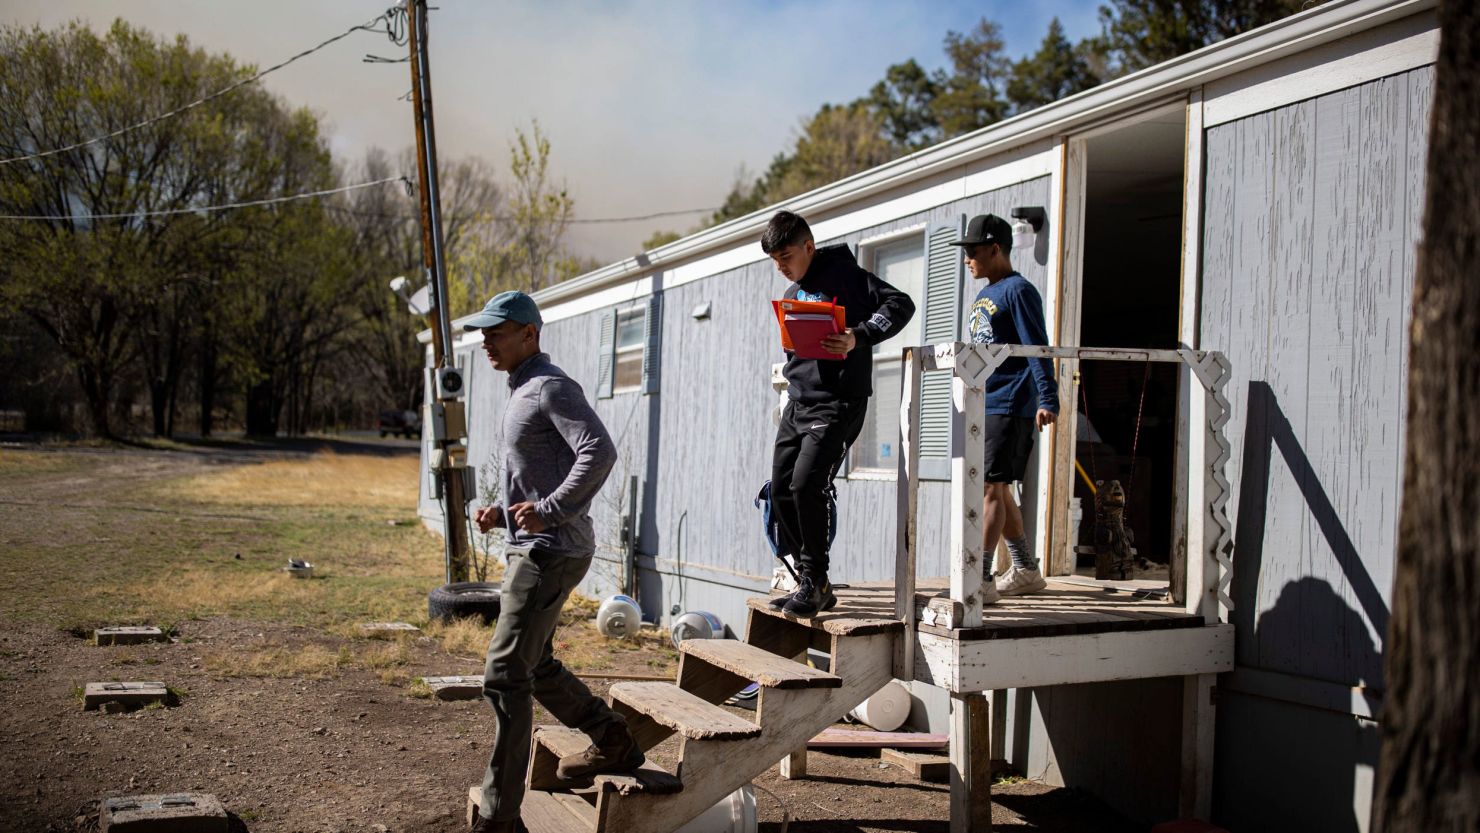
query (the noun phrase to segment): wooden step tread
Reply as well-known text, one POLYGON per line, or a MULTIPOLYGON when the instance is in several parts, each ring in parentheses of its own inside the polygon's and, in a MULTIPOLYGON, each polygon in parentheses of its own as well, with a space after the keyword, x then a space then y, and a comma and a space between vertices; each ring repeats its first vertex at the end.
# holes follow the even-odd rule
POLYGON ((558 793, 533 790, 527 792, 520 808, 521 818, 530 833, 589 833, 597 827, 597 809, 582 797, 568 793, 558 793))
POLYGON ((587 749, 592 743, 592 739, 583 732, 560 725, 537 726, 534 733, 534 741, 550 750, 557 758, 579 754, 587 749))
POLYGON ((690 739, 701 740, 736 740, 758 736, 761 731, 760 727, 669 683, 657 682, 620 682, 611 686, 610 691, 614 706, 623 705, 646 716, 653 721, 690 739))
MULTIPOLYGON (((584 797, 568 793, 554 793, 536 789, 527 791, 520 808, 521 819, 530 833, 592 833, 597 827, 597 811, 593 804, 584 797)), ((479 811, 478 805, 481 799, 481 786, 475 785, 468 790, 466 822, 470 827, 479 811)))
POLYGON ((615 792, 625 796, 640 793, 648 793, 659 795, 681 792, 683 788, 682 780, 648 759, 636 772, 620 774, 606 774, 595 776, 594 782, 598 791, 615 792))
POLYGON ((839 677, 780 656, 757 646, 731 639, 687 639, 680 646, 680 652, 766 687, 782 689, 823 688, 841 687, 843 681, 839 677))
POLYGON ((789 615, 769 606, 770 597, 752 597, 747 599, 747 607, 760 613, 798 623, 837 636, 861 636, 902 631, 903 623, 893 615, 892 606, 887 610, 881 606, 864 610, 850 609, 841 611, 837 608, 810 618, 801 618, 789 615))
MULTIPOLYGON (((625 795, 641 792, 668 794, 682 791, 682 781, 648 759, 637 772, 599 775, 591 779, 599 790, 615 791, 625 795)), ((543 746, 558 758, 582 753, 592 742, 585 732, 559 725, 538 726, 534 735, 535 742, 543 746)), ((565 791, 552 788, 548 791, 559 794, 565 791)))

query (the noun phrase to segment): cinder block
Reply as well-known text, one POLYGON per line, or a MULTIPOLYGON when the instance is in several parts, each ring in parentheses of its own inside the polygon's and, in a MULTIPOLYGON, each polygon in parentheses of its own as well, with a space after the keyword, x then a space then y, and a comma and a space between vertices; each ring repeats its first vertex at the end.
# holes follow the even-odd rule
POLYGON ((466 826, 470 829, 474 824, 479 814, 479 803, 482 799, 481 789, 481 785, 474 785, 468 789, 466 808, 466 826))
POLYGON ((1197 819, 1183 819, 1158 824, 1152 828, 1151 833, 1229 833, 1225 829, 1197 819))
POLYGON ((100 646, 139 644, 143 643, 167 641, 167 638, 160 628, 152 626, 112 626, 95 629, 95 643, 100 646))
POLYGON ((156 702, 165 702, 168 696, 168 690, 163 682, 95 682, 86 684, 84 695, 84 710, 94 710, 106 703, 118 703, 128 707, 140 707, 156 702))
POLYGON ((419 633, 419 628, 409 623, 401 622, 370 622, 361 624, 361 631, 367 635, 376 636, 386 636, 407 633, 419 633))
POLYGON ((100 810, 100 833, 226 833, 229 829, 229 818, 223 806, 215 796, 207 794, 176 794, 128 796, 104 799, 100 810))
POLYGON ((482 676, 469 676, 437 676, 423 677, 422 681, 432 692, 437 699, 447 701, 479 699, 482 695, 484 679, 482 676))

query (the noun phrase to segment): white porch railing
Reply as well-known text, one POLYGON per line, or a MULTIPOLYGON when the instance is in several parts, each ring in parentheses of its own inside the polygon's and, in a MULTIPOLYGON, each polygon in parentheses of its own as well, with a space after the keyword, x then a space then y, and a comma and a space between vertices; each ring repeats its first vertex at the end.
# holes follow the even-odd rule
MULTIPOLYGON (((1233 607, 1228 591, 1232 576, 1231 545, 1232 529, 1225 512, 1230 486, 1222 471, 1231 451, 1222 429, 1229 419, 1229 404, 1222 392, 1231 374, 1225 355, 1211 351, 994 345, 955 342, 904 350, 898 467, 895 607, 908 635, 916 629, 915 607, 920 424, 919 381, 924 370, 952 371, 950 589, 936 623, 952 628, 978 627, 983 622, 982 584, 990 579, 982 546, 984 382, 1008 357, 1084 360, 1147 361, 1186 364, 1203 389, 1203 397, 1190 396, 1189 425, 1202 427, 1188 433, 1186 610, 1214 624, 1233 607)), ((904 669, 914 668, 914 639, 904 639, 904 669)))

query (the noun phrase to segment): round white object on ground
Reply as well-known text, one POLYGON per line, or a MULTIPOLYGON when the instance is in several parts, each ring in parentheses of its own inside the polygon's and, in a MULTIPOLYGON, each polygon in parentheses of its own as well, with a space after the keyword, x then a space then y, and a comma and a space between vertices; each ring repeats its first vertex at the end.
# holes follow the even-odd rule
POLYGON ((746 784, 681 827, 676 833, 756 833, 757 827, 756 803, 753 788, 750 784, 746 784))
POLYGON ((625 595, 620 594, 611 597, 602 603, 598 610, 596 624, 598 632, 609 638, 620 639, 635 637, 641 627, 641 612, 635 600, 625 595))
POLYGON ((686 639, 695 638, 700 639, 721 638, 724 633, 724 628, 720 619, 713 614, 705 611, 689 611, 675 619, 671 630, 673 642, 676 648, 686 639))
POLYGON ((879 731, 891 732, 900 728, 908 717, 911 707, 911 695, 903 684, 897 680, 893 680, 848 713, 854 719, 879 731))

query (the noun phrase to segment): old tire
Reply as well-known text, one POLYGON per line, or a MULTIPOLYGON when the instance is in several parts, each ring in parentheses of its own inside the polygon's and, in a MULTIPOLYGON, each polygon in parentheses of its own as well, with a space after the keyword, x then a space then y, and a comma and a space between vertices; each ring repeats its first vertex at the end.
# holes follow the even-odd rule
POLYGON ((501 586, 500 582, 457 582, 444 585, 431 591, 428 597, 428 611, 430 620, 448 622, 459 618, 478 617, 485 625, 495 622, 499 614, 500 606, 501 586))

